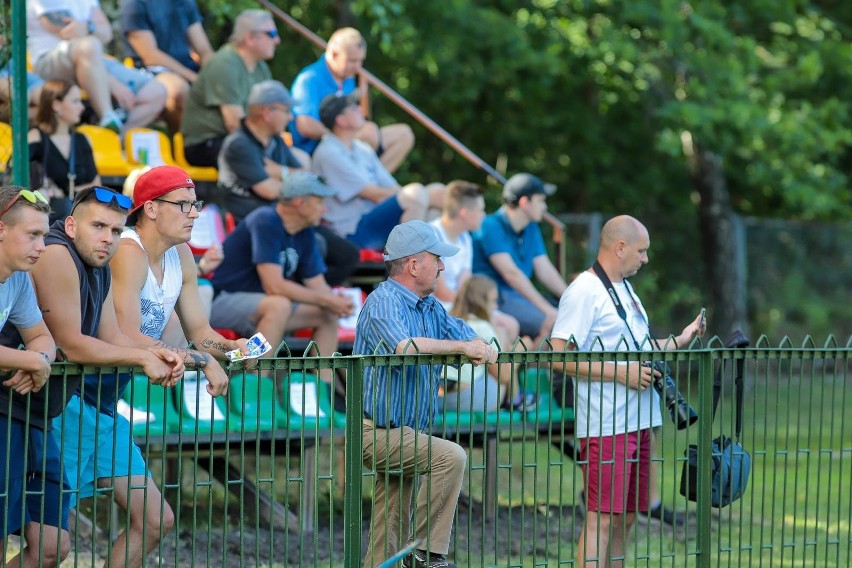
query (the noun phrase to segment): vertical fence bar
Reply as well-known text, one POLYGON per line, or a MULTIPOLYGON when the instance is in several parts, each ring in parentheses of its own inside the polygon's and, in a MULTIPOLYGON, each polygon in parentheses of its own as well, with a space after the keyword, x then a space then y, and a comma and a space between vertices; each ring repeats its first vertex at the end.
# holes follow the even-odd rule
POLYGON ((11 121, 13 141, 12 159, 9 164, 13 167, 13 183, 22 186, 29 186, 29 153, 27 141, 28 123, 28 109, 26 63, 26 11, 25 0, 11 0, 11 50, 13 61, 11 70, 11 121))
POLYGON ((713 400, 713 350, 705 349, 699 355, 699 395, 698 399, 699 407, 699 434, 697 444, 698 448, 697 513, 697 541, 696 568, 709 568, 711 564, 711 514, 710 505, 711 483, 711 456, 713 400))
POLYGON ((346 414, 347 418, 345 425, 344 472, 344 566, 360 566, 362 553, 361 548, 362 522, 362 438, 363 378, 363 358, 350 357, 347 364, 346 414))

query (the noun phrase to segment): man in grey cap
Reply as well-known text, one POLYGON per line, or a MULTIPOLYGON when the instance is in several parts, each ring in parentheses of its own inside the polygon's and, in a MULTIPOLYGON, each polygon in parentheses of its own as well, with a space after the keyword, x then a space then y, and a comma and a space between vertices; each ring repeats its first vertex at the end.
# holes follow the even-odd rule
POLYGON ((247 104, 247 116, 241 120, 239 127, 225 138, 218 160, 219 175, 218 179, 219 187, 225 194, 225 205, 238 222, 257 207, 274 203, 278 198, 284 181, 290 173, 304 170, 303 165, 292 153, 279 135, 289 122, 293 101, 284 85, 274 79, 255 83, 250 92, 247 104))
MULTIPOLYGON (((224 260, 212 278, 215 293, 210 320, 214 327, 232 329, 248 336, 261 331, 273 346, 277 346, 287 331, 309 327, 315 328, 313 337, 322 356, 329 356, 337 350, 338 317, 352 314, 353 304, 347 296, 334 294, 325 278, 326 266, 318 247, 314 231, 326 209, 323 201, 334 192, 313 174, 298 172, 290 175, 283 181, 277 203, 259 208, 249 214, 226 239, 223 245, 224 260)), ((325 370, 324 379, 331 381, 330 370, 325 370)))
POLYGON ((539 224, 547 210, 546 198, 555 192, 555 187, 528 173, 520 173, 511 177, 503 187, 503 206, 496 212, 486 217, 479 231, 473 233, 473 273, 487 275, 497 282, 500 295, 498 308, 519 320, 521 334, 533 338, 536 344, 549 335, 556 317, 556 303, 568 285, 548 257, 539 224), (532 283, 534 276, 553 297, 548 297, 539 292, 532 283))
MULTIPOLYGON (((376 472, 369 545, 365 566, 376 566, 394 554, 410 536, 412 494, 418 477, 424 477, 417 499, 414 538, 423 539, 420 547, 402 561, 405 567, 454 567, 445 560, 449 547, 454 513, 462 483, 466 460, 466 452, 454 442, 428 435, 437 408, 440 365, 366 366, 364 372, 363 397, 363 454, 365 465, 376 472)), ((494 363, 497 356, 496 349, 482 340, 464 321, 450 316, 432 295, 443 266, 441 256, 453 256, 460 249, 441 241, 434 229, 423 221, 415 220, 396 226, 389 235, 384 256, 390 277, 370 294, 358 318, 353 355, 369 355, 385 352, 397 353, 464 354, 475 364, 494 363)))

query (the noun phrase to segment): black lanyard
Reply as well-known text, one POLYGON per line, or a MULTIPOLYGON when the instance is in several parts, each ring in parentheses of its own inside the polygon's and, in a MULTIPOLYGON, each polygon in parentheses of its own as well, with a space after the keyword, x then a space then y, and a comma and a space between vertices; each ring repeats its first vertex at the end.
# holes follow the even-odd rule
MULTIPOLYGON (((636 339, 628 322, 626 311, 612 283, 604 270, 597 260, 591 267, 602 282, 615 306, 617 312, 619 316, 624 322, 637 350, 642 351, 641 347, 636 339)), ((631 298, 638 309, 638 302, 631 292, 629 284, 626 279, 623 281, 628 294, 631 298)), ((652 338, 654 343, 659 350, 656 340, 652 338)), ((647 321, 650 335, 650 325, 647 321)))

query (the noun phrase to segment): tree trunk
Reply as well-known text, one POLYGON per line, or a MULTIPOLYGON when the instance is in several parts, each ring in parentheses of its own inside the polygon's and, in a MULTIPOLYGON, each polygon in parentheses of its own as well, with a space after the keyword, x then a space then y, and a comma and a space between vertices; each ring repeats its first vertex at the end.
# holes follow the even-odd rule
POLYGON ((731 331, 739 329, 748 334, 746 308, 744 239, 739 238, 743 229, 731 207, 721 157, 696 145, 690 156, 693 183, 700 196, 699 221, 706 275, 710 286, 710 302, 708 306, 708 337, 718 335, 724 340, 731 331))

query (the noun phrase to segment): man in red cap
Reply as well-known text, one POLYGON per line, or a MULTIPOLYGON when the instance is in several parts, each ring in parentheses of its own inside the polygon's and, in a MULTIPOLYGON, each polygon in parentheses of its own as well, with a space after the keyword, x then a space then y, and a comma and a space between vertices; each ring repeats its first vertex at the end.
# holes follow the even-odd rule
POLYGON ((178 353, 189 368, 203 369, 207 382, 207 391, 214 396, 227 394, 228 377, 216 359, 224 361, 226 352, 236 349, 246 350, 246 340, 229 341, 211 328, 198 293, 196 266, 188 244, 194 222, 203 206, 203 202, 196 199, 195 184, 184 170, 176 166, 165 165, 153 168, 140 176, 135 185, 132 208, 127 217, 127 228, 122 234, 118 251, 111 262, 116 316, 123 331, 144 345, 165 347, 178 353), (199 349, 190 349, 164 344, 161 338, 172 311, 176 311, 186 337, 199 349))

